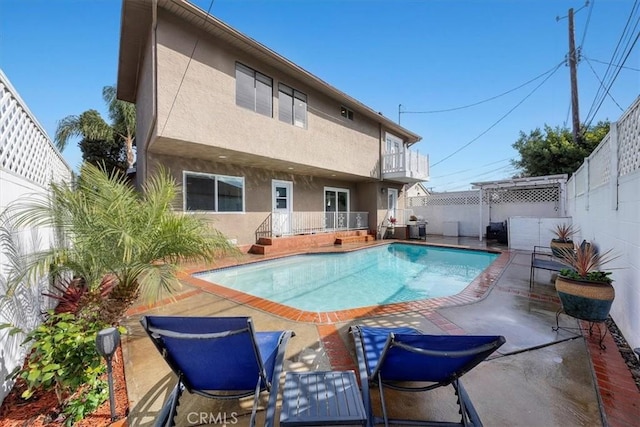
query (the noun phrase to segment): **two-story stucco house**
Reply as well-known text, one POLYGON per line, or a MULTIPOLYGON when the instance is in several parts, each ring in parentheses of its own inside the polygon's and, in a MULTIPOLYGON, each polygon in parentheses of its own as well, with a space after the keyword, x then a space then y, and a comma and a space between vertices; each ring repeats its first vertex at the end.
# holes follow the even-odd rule
POLYGON ((217 228, 240 245, 252 245, 260 237, 322 235, 349 230, 366 230, 375 235, 389 216, 401 217, 404 184, 428 180, 428 158, 408 149, 421 137, 388 119, 261 44, 234 29, 185 0, 123 0, 117 92, 118 98, 137 105, 137 179, 139 184, 161 165, 169 170, 182 185, 183 197, 179 202, 184 211, 200 211, 212 217, 217 228))

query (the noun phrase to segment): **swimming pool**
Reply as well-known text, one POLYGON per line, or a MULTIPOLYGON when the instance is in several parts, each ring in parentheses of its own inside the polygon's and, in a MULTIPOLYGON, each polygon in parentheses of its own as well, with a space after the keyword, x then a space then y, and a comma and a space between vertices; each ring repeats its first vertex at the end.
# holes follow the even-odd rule
POLYGON ((198 278, 301 310, 321 312, 342 310, 453 295, 460 292, 497 258, 498 254, 489 252, 408 244, 394 243, 346 253, 306 254, 194 274, 198 278))

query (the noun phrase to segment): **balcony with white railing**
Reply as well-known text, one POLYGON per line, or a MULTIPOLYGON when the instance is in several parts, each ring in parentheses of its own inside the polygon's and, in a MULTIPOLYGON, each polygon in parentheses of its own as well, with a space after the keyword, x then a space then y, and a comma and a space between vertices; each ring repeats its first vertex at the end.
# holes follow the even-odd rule
POLYGON ((383 154, 382 161, 382 178, 386 180, 395 181, 405 183, 412 183, 425 181, 429 180, 429 160, 428 156, 422 155, 415 151, 407 149, 402 151, 383 154))

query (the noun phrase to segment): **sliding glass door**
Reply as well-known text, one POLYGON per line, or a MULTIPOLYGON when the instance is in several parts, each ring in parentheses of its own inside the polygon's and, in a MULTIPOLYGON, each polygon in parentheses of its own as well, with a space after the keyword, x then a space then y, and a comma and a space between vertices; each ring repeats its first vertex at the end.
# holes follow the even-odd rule
POLYGON ((335 229, 348 228, 349 196, 349 190, 329 187, 325 187, 325 229, 335 229))

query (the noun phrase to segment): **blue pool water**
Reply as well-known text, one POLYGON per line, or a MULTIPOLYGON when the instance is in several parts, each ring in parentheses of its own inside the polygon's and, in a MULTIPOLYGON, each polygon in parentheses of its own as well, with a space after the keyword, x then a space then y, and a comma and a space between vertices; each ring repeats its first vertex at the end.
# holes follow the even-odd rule
POLYGON ((496 253, 405 244, 390 244, 346 253, 320 254, 307 254, 195 274, 199 278, 243 292, 305 311, 334 311, 369 306, 411 301, 453 295, 461 291, 498 257, 496 253))

